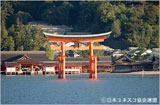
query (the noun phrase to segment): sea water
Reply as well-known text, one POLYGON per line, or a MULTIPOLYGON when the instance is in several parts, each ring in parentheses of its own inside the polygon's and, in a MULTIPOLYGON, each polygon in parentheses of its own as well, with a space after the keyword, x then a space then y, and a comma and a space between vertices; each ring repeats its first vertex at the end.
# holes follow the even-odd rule
POLYGON ((1 103, 4 104, 112 104, 146 104, 144 103, 153 104, 158 104, 159 102, 159 75, 147 75, 141 76, 143 75, 119 74, 98 74, 98 78, 99 79, 95 80, 88 79, 89 75, 88 74, 84 75, 66 75, 66 80, 60 80, 57 75, 52 75, 48 76, 44 75, 40 76, 34 76, 28 75, 25 77, 24 75, 12 76, 1 76, 1 103))

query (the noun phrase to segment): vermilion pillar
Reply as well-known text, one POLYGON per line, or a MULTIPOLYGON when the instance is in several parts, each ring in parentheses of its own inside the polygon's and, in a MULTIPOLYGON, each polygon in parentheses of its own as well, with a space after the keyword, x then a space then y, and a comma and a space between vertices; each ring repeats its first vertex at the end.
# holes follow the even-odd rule
POLYGON ((34 65, 34 68, 38 68, 38 65, 34 65))
POLYGON ((65 56, 65 42, 61 42, 61 47, 62 55, 60 56, 65 56))
POLYGON ((89 48, 90 52, 90 74, 89 78, 96 79, 97 79, 97 57, 95 56, 93 56, 93 42, 90 42, 89 48))
POLYGON ((58 78, 66 79, 65 78, 65 42, 61 42, 61 48, 62 54, 63 55, 59 56, 59 67, 58 78))
POLYGON ((19 70, 21 70, 21 64, 19 64, 19 70))
POLYGON ((135 66, 134 67, 133 65, 132 70, 135 70, 135 66))

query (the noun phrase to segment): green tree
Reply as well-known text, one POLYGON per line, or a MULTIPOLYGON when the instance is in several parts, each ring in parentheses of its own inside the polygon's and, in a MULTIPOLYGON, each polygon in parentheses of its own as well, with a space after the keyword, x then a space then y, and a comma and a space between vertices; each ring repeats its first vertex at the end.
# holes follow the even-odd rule
POLYGON ((21 45, 22 39, 21 41, 21 36, 20 32, 16 32, 15 36, 16 34, 15 39, 15 47, 17 51, 20 50, 21 52, 22 48, 21 45))
POLYGON ((155 25, 151 28, 153 29, 151 40, 149 46, 149 48, 158 48, 159 46, 159 25, 155 25))
POLYGON ((104 56, 104 50, 95 50, 94 53, 94 55, 98 57, 99 56, 104 56))
POLYGON ((114 35, 114 37, 119 37, 121 34, 121 27, 120 29, 121 25, 120 27, 120 21, 119 20, 115 20, 113 23, 112 27, 112 31, 114 35))
POLYGON ((153 31, 151 26, 148 24, 147 24, 143 26, 140 26, 137 30, 133 32, 133 37, 130 37, 134 39, 129 39, 129 41, 133 44, 131 45, 138 46, 140 48, 149 48, 151 42, 152 34, 153 31))
POLYGON ((56 5, 57 2, 52 3, 51 1, 49 5, 52 5, 50 6, 46 6, 49 8, 46 8, 42 14, 43 20, 51 24, 64 24, 68 25, 69 23, 69 19, 70 11, 72 8, 73 7, 72 4, 66 1, 64 2, 59 2, 60 5, 56 5))
MULTIPOLYGON (((105 51, 103 50, 94 50, 94 55, 97 56, 104 56, 105 54, 104 55, 105 51)), ((95 42, 94 45, 97 46, 101 46, 101 44, 97 42, 95 42)))
POLYGON ((5 27, 4 23, 2 23, 1 28, 2 26, 1 35, 1 49, 2 51, 7 49, 6 46, 7 48, 7 43, 6 42, 8 34, 8 33, 5 27))
MULTIPOLYGON (((114 37, 110 38, 114 40, 118 40, 123 38, 126 42, 130 42, 128 46, 137 46, 140 48, 150 48, 159 47, 159 2, 156 1, 152 2, 133 2, 111 1, 87 1, 73 2, 63 1, 59 2, 55 1, 40 1, 36 2, 32 1, 28 2, 28 1, 23 2, 19 1, 12 2, 8 1, 2 1, 1 10, 1 50, 8 50, 7 43, 8 37, 12 35, 13 41, 14 39, 15 47, 14 45, 15 50, 45 50, 46 39, 40 30, 36 29, 30 29, 30 27, 26 25, 28 21, 32 21, 32 17, 36 21, 44 21, 54 25, 60 25, 64 24, 73 26, 74 31, 79 31, 95 33, 107 32, 112 30, 114 37)), ((107 40, 104 41, 107 43, 107 40)))
POLYGON ((8 17, 8 15, 9 17, 11 13, 12 15, 13 11, 11 4, 8 2, 4 1, 2 2, 1 13, 1 50, 7 50, 7 41, 8 33, 6 27, 6 20, 8 17))
POLYGON ((14 15, 14 19, 15 23, 18 17, 20 22, 20 23, 25 24, 26 24, 31 21, 33 20, 31 15, 29 15, 31 14, 26 12, 20 11, 19 11, 15 14, 14 15))
POLYGON ((15 44, 15 49, 18 51, 23 51, 24 49, 23 44, 24 30, 24 25, 19 22, 19 18, 17 18, 17 24, 15 26, 15 36, 14 34, 15 38, 14 36, 15 44))
POLYGON ((46 51, 49 59, 52 60, 54 60, 54 54, 52 50, 51 49, 51 43, 48 42, 45 48, 46 51))
POLYGON ((80 2, 79 5, 79 11, 76 11, 80 13, 79 14, 77 17, 77 24, 75 26, 75 30, 79 31, 88 32, 98 33, 99 32, 102 30, 102 27, 100 27, 100 21, 99 21, 100 19, 99 14, 97 9, 99 4, 100 4, 100 2, 96 2, 95 1, 91 2, 80 2))
POLYGON ((2 12, 1 17, 4 22, 8 17, 9 16, 13 13, 13 9, 11 3, 12 2, 2 1, 1 4, 2 2, 1 7, 1 14, 2 12))
POLYGON ((25 25, 24 28, 24 34, 23 32, 24 35, 22 39, 24 48, 24 50, 28 51, 32 50, 32 46, 33 40, 32 39, 32 35, 31 30, 32 32, 32 27, 29 25, 25 25))
POLYGON ((45 47, 44 44, 45 44, 47 40, 44 36, 44 34, 43 34, 41 29, 37 28, 33 28, 31 32, 32 32, 32 39, 33 37, 32 41, 33 39, 32 47, 33 45, 32 50, 40 50, 44 48, 45 47))
POLYGON ((159 16, 158 16, 157 12, 159 11, 154 7, 156 6, 151 5, 147 5, 144 9, 145 12, 144 21, 151 25, 156 24, 159 22, 157 21, 159 16))
POLYGON ((147 26, 146 24, 146 28, 145 37, 146 35, 145 42, 143 43, 147 44, 146 48, 150 48, 150 44, 152 43, 149 43, 153 40, 151 40, 153 31, 152 26, 148 24, 147 26))
POLYGON ((10 28, 9 26, 8 33, 8 34, 14 38, 15 37, 15 33, 16 29, 15 31, 15 25, 13 24, 10 28))
MULTIPOLYGON (((104 23, 108 23, 113 21, 116 17, 115 15, 115 11, 114 7, 110 2, 106 1, 107 2, 102 2, 100 6, 99 5, 99 10, 101 14, 101 18, 104 23)), ((119 11, 119 10, 118 9, 118 11, 119 11)))
POLYGON ((87 60, 89 59, 90 52, 87 50, 81 50, 83 51, 79 51, 78 54, 82 57, 87 60))
POLYGON ((10 51, 14 51, 14 45, 15 47, 14 42, 14 41, 12 37, 13 36, 9 36, 8 38, 7 36, 7 49, 6 50, 10 51))

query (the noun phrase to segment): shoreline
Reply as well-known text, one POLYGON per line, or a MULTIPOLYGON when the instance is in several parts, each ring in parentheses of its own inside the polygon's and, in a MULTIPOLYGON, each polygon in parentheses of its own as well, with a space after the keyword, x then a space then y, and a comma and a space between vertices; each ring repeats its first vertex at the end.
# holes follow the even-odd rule
POLYGON ((141 74, 139 75, 148 74, 160 74, 160 72, 158 71, 138 71, 140 72, 136 72, 124 73, 111 73, 114 74, 141 74))
MULTIPOLYGON (((113 74, 118 75, 120 74, 129 75, 127 74, 131 75, 135 75, 133 74, 138 75, 136 74, 141 75, 149 74, 154 75, 158 75, 156 74, 160 75, 160 71, 137 71, 133 72, 112 72, 114 73, 110 72, 101 72, 96 74, 113 74)), ((68 75, 81 75, 90 74, 88 73, 82 73, 78 74, 65 74, 68 75)), ((52 75, 57 75, 55 74, 49 74, 52 75)), ((2 74, 0 75, 4 75, 6 74, 2 74)), ((34 75, 39 75, 37 74, 36 74, 34 75)), ((42 74, 40 75, 45 75, 43 74, 42 74)), ((24 75, 23 73, 22 75, 24 75)), ((32 76, 33 76, 33 75, 32 74, 32 76)))
MULTIPOLYGON (((118 73, 112 73, 108 72, 96 73, 99 74, 125 74, 123 75, 128 74, 141 74, 139 75, 148 74, 160 74, 160 71, 138 71, 136 72, 130 72, 124 73, 120 72, 122 73, 118 72, 120 73, 116 72, 118 73)), ((84 74, 90 74, 88 73, 81 73, 84 74)))

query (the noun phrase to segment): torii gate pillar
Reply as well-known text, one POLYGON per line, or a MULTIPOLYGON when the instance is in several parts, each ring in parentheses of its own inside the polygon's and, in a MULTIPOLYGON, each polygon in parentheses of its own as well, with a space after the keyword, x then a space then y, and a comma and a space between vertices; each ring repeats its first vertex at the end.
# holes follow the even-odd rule
POLYGON ((89 70, 90 68, 90 73, 89 78, 93 79, 97 79, 97 56, 93 56, 94 52, 93 54, 93 42, 90 42, 89 48, 90 52, 90 65, 89 70))
POLYGON ((58 78, 65 79, 65 42, 61 42, 61 49, 62 53, 60 57, 59 55, 59 67, 58 78))

